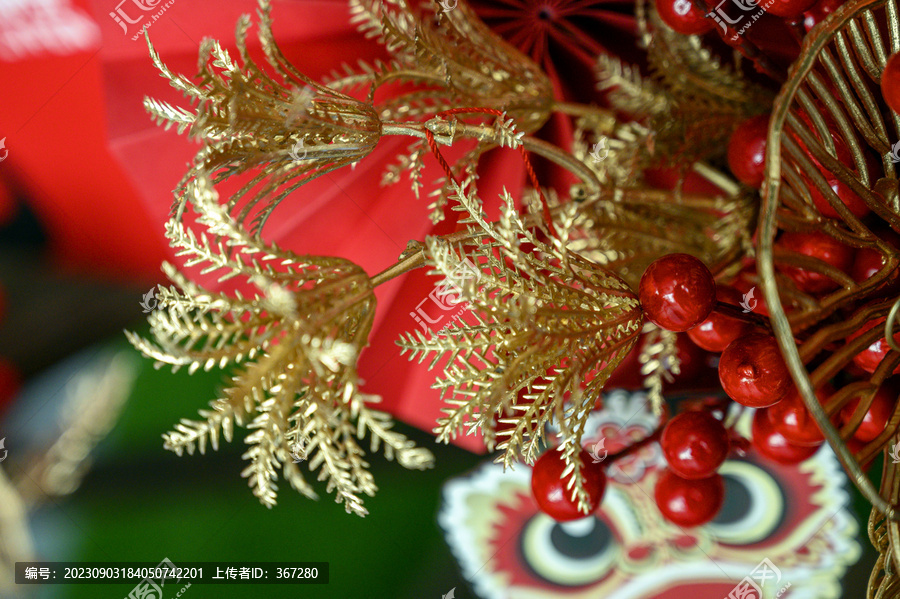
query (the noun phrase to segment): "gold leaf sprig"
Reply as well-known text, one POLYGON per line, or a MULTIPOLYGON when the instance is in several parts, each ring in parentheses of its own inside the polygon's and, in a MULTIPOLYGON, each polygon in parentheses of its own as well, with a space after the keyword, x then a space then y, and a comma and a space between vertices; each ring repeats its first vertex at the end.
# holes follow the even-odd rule
POLYGON ((236 33, 239 60, 235 60, 214 40, 204 40, 200 47, 199 79, 196 83, 169 70, 148 40, 151 58, 163 77, 198 106, 192 111, 150 98, 145 98, 145 107, 158 122, 176 126, 179 133, 187 129, 190 136, 205 143, 180 186, 172 212, 178 217, 184 208, 186 184, 198 173, 210 173, 214 183, 263 167, 264 171, 251 179, 229 199, 228 208, 237 212, 238 222, 249 221, 250 233, 259 234, 273 211, 286 196, 302 185, 343 166, 354 163, 369 154, 381 138, 382 123, 372 105, 315 82, 295 69, 282 54, 272 35, 268 0, 260 0, 260 22, 258 36, 270 67, 279 75, 278 80, 255 63, 246 51, 246 39, 251 17, 245 15, 238 21, 236 33))
POLYGON ((547 75, 533 62, 489 29, 464 1, 449 13, 437 11, 437 3, 423 4, 414 9, 406 0, 350 0, 352 22, 356 23, 360 31, 384 44, 395 60, 393 68, 365 68, 374 74, 370 98, 374 98, 374 90, 388 82, 402 82, 418 84, 417 88, 392 95, 379 105, 386 119, 407 119, 419 117, 424 120, 434 113, 461 106, 489 106, 505 111, 528 133, 537 130, 549 116, 553 103, 553 87, 547 75))
POLYGON ((660 18, 652 7, 647 16, 652 28, 647 53, 651 74, 670 99, 669 110, 655 114, 647 124, 656 133, 655 154, 663 163, 675 165, 700 159, 705 159, 720 149, 737 124, 745 118, 759 113, 773 102, 773 94, 745 77, 742 72, 719 60, 709 48, 705 47, 701 37, 682 35, 672 30, 660 18))
MULTIPOLYGON (((503 195, 501 219, 496 223, 488 222, 478 198, 473 192, 457 187, 458 209, 465 212, 471 240, 453 246, 438 238, 427 239, 426 259, 435 272, 453 280, 467 264, 477 265, 477 275, 457 282, 459 291, 471 308, 471 322, 456 321, 439 334, 408 333, 398 341, 403 353, 421 362, 430 357, 429 369, 441 364, 444 373, 434 382, 447 405, 435 431, 442 442, 461 432, 482 431, 490 448, 496 443, 503 453, 497 460, 509 467, 521 457, 530 464, 537 458, 546 424, 557 422, 563 453, 569 468, 574 469, 572 498, 587 510, 579 456, 585 423, 609 375, 636 342, 643 319, 638 300, 623 281, 584 258, 567 250, 565 225, 559 238, 546 241, 521 219, 509 193, 503 195), (494 418, 503 418, 513 426, 496 438, 494 418)), ((561 223, 571 223, 574 215, 562 215, 561 223)))
POLYGON ((187 260, 187 264, 205 266, 204 273, 218 272, 221 280, 236 278, 259 289, 255 297, 207 291, 167 264, 164 271, 178 288, 160 288, 159 309, 150 315, 153 342, 129 332, 126 336, 144 355, 173 368, 187 367, 189 372, 230 366, 235 369, 222 395, 199 413, 204 420, 183 420, 164 436, 166 448, 178 454, 217 449, 220 437, 230 442, 235 424, 252 430, 244 441, 250 446, 243 456, 249 463, 243 472, 254 493, 267 508, 276 505, 278 469, 295 489, 311 498, 317 496, 291 456, 295 444, 303 444, 309 468, 347 510, 361 516, 368 514, 360 495, 374 495, 377 489, 360 441, 369 436, 371 451, 381 450, 407 468, 422 469, 432 466, 433 456, 393 430, 390 416, 369 407, 378 399, 361 393, 355 362, 371 331, 376 306, 371 281, 361 267, 340 258, 294 255, 247 233, 220 202, 209 177, 199 176, 189 182, 184 192, 205 232, 197 234, 174 218, 166 226, 170 241, 187 260))

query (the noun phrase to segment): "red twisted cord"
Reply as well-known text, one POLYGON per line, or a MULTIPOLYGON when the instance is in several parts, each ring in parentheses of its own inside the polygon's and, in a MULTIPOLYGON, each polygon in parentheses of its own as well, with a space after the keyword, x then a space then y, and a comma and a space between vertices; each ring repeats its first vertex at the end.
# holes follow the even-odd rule
MULTIPOLYGON (((557 235, 552 219, 548 203, 541 189, 534 169, 524 145, 519 146, 530 182, 538 194, 541 202, 543 216, 553 234, 557 235)), ((425 128, 425 134, 428 145, 440 164, 448 178, 459 184, 456 180, 449 165, 441 153, 432 131, 425 128)), ((503 117, 504 113, 502 110, 480 107, 468 107, 451 109, 437 113, 436 116, 445 117, 460 113, 475 113, 490 114, 503 117)))

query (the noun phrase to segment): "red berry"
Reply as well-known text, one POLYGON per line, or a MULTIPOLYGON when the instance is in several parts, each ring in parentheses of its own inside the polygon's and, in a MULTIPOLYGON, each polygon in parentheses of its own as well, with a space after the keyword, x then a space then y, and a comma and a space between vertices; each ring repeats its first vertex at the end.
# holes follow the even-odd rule
MULTIPOLYGON (((869 248, 860 248, 855 251, 854 261, 850 272, 854 280, 858 282, 863 282, 870 278, 880 271, 884 266, 884 262, 882 253, 875 249, 869 248)), ((887 243, 891 251, 898 252, 900 247, 900 235, 892 229, 888 227, 876 227, 873 228, 873 233, 887 243)), ((889 286, 894 284, 890 277, 884 286, 889 286)))
MULTIPOLYGON (((786 232, 782 234, 777 243, 780 248, 818 259, 844 272, 848 271, 852 263, 854 256, 854 250, 826 234, 817 231, 809 233, 800 233, 786 232)), ((814 294, 832 291, 838 288, 839 284, 824 274, 801 268, 790 266, 783 266, 779 269, 794 281, 798 288, 807 293, 814 294)))
MULTIPOLYGON (((768 408, 769 416, 774 430, 784 436, 786 440, 792 444, 800 446, 818 446, 826 439, 812 415, 806 407, 797 389, 793 387, 781 401, 768 408)), ((828 386, 824 386, 815 391, 819 402, 823 404, 834 391, 828 386)))
POLYGON ((763 408, 756 411, 753 417, 751 428, 752 443, 759 453, 770 460, 783 464, 796 464, 804 461, 814 455, 821 444, 813 446, 801 446, 791 443, 780 433, 776 431, 770 413, 770 408, 763 408))
POLYGON ((765 173, 765 156, 769 119, 769 115, 760 115, 742 121, 731 135, 728 143, 727 158, 730 169, 737 179, 747 185, 757 188, 761 187, 765 173))
POLYGON ((896 113, 900 114, 900 58, 898 58, 899 53, 894 53, 888 59, 883 73, 881 79, 881 91, 887 105, 896 113))
POLYGON ((804 26, 807 32, 842 5, 844 4, 845 0, 820 0, 805 12, 803 22, 804 26))
POLYGON ((700 323, 709 316, 716 304, 716 285, 713 277, 708 268, 698 259, 690 255, 677 253, 664 256, 651 263, 643 274, 639 286, 639 295, 642 306, 648 319, 662 328, 673 332, 684 332, 700 323))
POLYGON ((686 480, 670 470, 666 469, 660 474, 655 487, 655 500, 660 511, 665 519, 681 527, 692 527, 704 524, 712 520, 723 506, 725 492, 723 478, 718 473, 706 478, 694 480, 686 480))
MULTIPOLYGON (((858 366, 868 373, 874 373, 880 363, 891 349, 883 335, 872 343, 872 344, 853 357, 853 362, 858 366)), ((887 318, 884 317, 868 322, 855 332, 848 335, 848 342, 853 340, 872 328, 877 326, 882 329, 887 318)), ((900 345, 900 333, 895 333, 894 339, 900 345)), ((900 365, 898 365, 893 374, 900 374, 900 365)))
POLYGON ((791 19, 796 18, 809 9, 816 3, 816 0, 775 0, 772 2, 766 2, 761 5, 767 13, 777 16, 791 19))
MULTIPOLYGON (((571 490, 566 487, 572 475, 561 478, 566 465, 562 453, 556 449, 549 449, 534 464, 531 484, 533 495, 541 511, 558 521, 563 522, 579 519, 590 515, 579 511, 577 502, 573 501, 571 490)), ((604 470, 598 465, 594 465, 591 455, 583 449, 580 454, 583 466, 581 470, 585 489, 588 493, 591 513, 598 508, 605 492, 606 478, 604 470)))
MULTIPOLYGON (((731 342, 747 332, 751 325, 745 321, 721 314, 714 309, 711 314, 700 324, 687 331, 689 338, 697 345, 703 349, 713 352, 722 352, 731 342)), ((722 286, 717 286, 717 297, 718 301, 727 303, 739 307, 743 298, 742 294, 733 288, 722 286)))
MULTIPOLYGON (((866 215, 871 211, 863 199, 852 190, 850 186, 834 177, 831 173, 822 169, 822 173, 826 177, 828 184, 838 197, 849 210, 853 214, 859 218, 866 215)), ((836 210, 818 188, 811 181, 807 180, 808 187, 814 204, 820 213, 824 216, 831 218, 841 218, 836 210)))
POLYGON ((778 403, 790 389, 792 382, 776 340, 772 335, 764 333, 754 333, 733 341, 722 354, 719 364, 719 378, 726 393, 735 401, 747 407, 765 407, 778 403))
POLYGON ((666 425, 660 440, 661 448, 671 470, 683 478, 690 479, 706 478, 714 474, 727 457, 729 449, 728 435, 721 421, 704 411, 683 412, 676 416, 666 425))
POLYGON ((676 32, 688 35, 701 35, 713 30, 715 23, 710 19, 689 0, 655 0, 657 12, 664 23, 676 32))
POLYGON ((884 264, 882 255, 879 251, 868 248, 861 248, 856 251, 850 273, 852 277, 856 282, 861 283, 875 275, 883 268, 884 264))
MULTIPOLYGON (((864 417, 862 422, 852 436, 858 440, 865 443, 873 441, 885 430, 887 423, 893 413, 897 399, 896 390, 887 385, 882 385, 876 392, 871 405, 864 417)), ((861 398, 855 398, 841 410, 842 425, 848 423, 852 418, 853 414, 860 402, 861 398)))

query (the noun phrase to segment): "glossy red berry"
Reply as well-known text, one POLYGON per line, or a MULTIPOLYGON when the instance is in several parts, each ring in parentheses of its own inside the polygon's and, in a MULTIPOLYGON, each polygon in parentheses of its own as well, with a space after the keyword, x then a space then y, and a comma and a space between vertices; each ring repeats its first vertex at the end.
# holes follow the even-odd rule
POLYGON ((876 250, 868 248, 861 248, 856 251, 850 273, 855 282, 862 282, 872 277, 882 269, 884 265, 882 254, 876 250))
MULTIPOLYGON (((776 244, 780 248, 818 259, 844 272, 848 271, 854 259, 854 250, 826 234, 817 231, 812 233, 784 232, 776 244)), ((832 291, 838 288, 839 284, 826 275, 807 269, 790 266, 783 266, 779 269, 794 281, 798 289, 807 293, 814 294, 832 291)))
POLYGON ((713 30, 715 23, 710 19, 689 0, 656 0, 655 2, 658 13, 663 22, 675 31, 687 35, 701 35, 713 30))
MULTIPOLYGON (((814 418, 805 405, 799 393, 796 388, 792 388, 781 401, 768 408, 768 412, 774 430, 784 436, 786 440, 792 444, 800 446, 818 446, 825 440, 824 436, 814 418)), ((824 403, 834 391, 828 385, 816 390, 816 395, 820 403, 824 403)))
POLYGON ((727 158, 730 169, 737 179, 747 185, 757 188, 761 187, 764 179, 766 145, 769 121, 769 115, 759 115, 742 121, 731 135, 728 143, 727 158))
POLYGON ((770 414, 770 408, 763 408, 756 411, 753 417, 751 428, 752 445, 760 454, 769 459, 778 463, 790 465, 802 462, 814 455, 821 444, 810 446, 801 446, 792 443, 776 430, 770 414))
MULTIPOLYGON (((590 515, 579 511, 577 503, 572 500, 571 490, 567 486, 571 478, 571 474, 563 478, 562 474, 566 466, 562 453, 556 449, 549 449, 534 463, 531 485, 533 495, 541 511, 558 521, 563 522, 579 519, 590 515)), ((594 465, 590 453, 582 449, 580 456, 583 466, 581 470, 585 489, 588 493, 591 513, 599 507, 605 491, 606 483, 606 474, 599 464, 594 465)))
POLYGON ((764 333, 754 333, 733 341, 722 354, 719 364, 719 378, 726 393, 735 401, 747 407, 764 407, 772 405, 781 400, 793 384, 776 340, 772 335, 764 333))
POLYGON ((847 0, 820 0, 804 13, 803 24, 807 32, 842 5, 847 0))
POLYGON ((727 432, 721 421, 704 411, 692 411, 679 414, 669 421, 663 431, 660 441, 662 451, 671 470, 683 478, 690 479, 706 478, 714 474, 727 457, 729 449, 729 441, 727 432))
MULTIPOLYGON (((853 363, 868 373, 874 373, 880 363, 891 349, 885 337, 881 336, 866 348, 853 357, 853 363)), ((872 321, 868 322, 859 329, 848 336, 848 342, 853 340, 875 327, 882 329, 887 318, 883 317, 872 321)), ((900 345, 900 333, 895 333, 894 339, 900 345)), ((900 374, 900 365, 895 369, 893 374, 900 374)))
MULTIPOLYGON (((851 187, 846 183, 836 178, 829 173, 823 172, 826 176, 828 184, 841 201, 849 210, 854 215, 859 218, 866 216, 870 211, 869 207, 861 197, 853 191, 851 187)), ((809 187, 811 197, 814 204, 821 214, 829 218, 840 218, 839 214, 829 201, 811 181, 809 187)))
POLYGON ((705 264, 696 258, 686 254, 676 253, 661 257, 649 265, 641 278, 639 286, 639 297, 646 316, 650 321, 666 330, 677 332, 684 332, 697 325, 707 318, 716 305, 716 286, 714 278, 705 264))
POLYGON ((896 113, 900 114, 900 53, 894 53, 888 59, 883 73, 881 79, 881 91, 887 105, 896 113))
POLYGON ((662 471, 657 481, 654 494, 657 505, 663 517, 670 522, 682 527, 692 527, 704 524, 714 519, 724 503, 724 481, 718 473, 706 478, 693 480, 684 479, 667 468, 662 471))
MULTIPOLYGON (((700 324, 687 331, 687 335, 696 345, 708 351, 720 353, 733 341, 747 332, 752 326, 745 321, 724 315, 714 309, 711 314, 700 324)), ((736 289, 719 285, 717 289, 717 297, 718 301, 736 306, 740 306, 743 296, 736 289)))
MULTIPOLYGON (((882 385, 876 392, 871 405, 864 417, 862 422, 853 434, 854 438, 865 443, 871 442, 884 432, 888 421, 893 413, 897 400, 897 391, 889 385, 882 385)), ((855 398, 841 410, 842 424, 848 424, 860 402, 860 398, 855 398)))
POLYGON ((761 3, 760 6, 768 13, 780 17, 792 19, 799 17, 806 11, 810 9, 816 2, 816 0, 774 0, 774 2, 769 2, 761 3))
MULTIPOLYGON (((849 185, 836 178, 828 172, 823 170, 823 173, 826 177, 828 184, 842 202, 849 210, 853 214, 859 218, 867 215, 870 211, 869 207, 862 198, 851 189, 849 185)), ((808 187, 814 204, 820 213, 825 216, 831 218, 841 218, 836 210, 817 187, 809 180, 808 187)))

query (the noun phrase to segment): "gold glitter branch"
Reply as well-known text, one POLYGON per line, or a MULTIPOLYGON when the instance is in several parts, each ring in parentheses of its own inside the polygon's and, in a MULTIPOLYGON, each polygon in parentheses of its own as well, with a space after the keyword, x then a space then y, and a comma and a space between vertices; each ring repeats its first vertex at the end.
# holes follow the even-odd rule
MULTIPOLYGON (((441 333, 408 333, 397 343, 410 358, 422 361, 431 356, 430 368, 443 364, 443 374, 435 383, 447 405, 435 431, 444 443, 465 427, 469 435, 479 428, 492 448, 496 442, 503 453, 497 460, 510 467, 521 455, 528 464, 536 459, 546 424, 557 422, 566 461, 575 471, 572 496, 587 509, 578 455, 586 421, 610 373, 631 349, 642 326, 642 313, 637 299, 622 280, 565 249, 565 239, 545 242, 522 221, 508 193, 503 196, 502 217, 498 223, 488 223, 475 193, 457 188, 458 209, 466 212, 471 239, 454 247, 439 238, 427 239, 426 259, 435 271, 453 281, 467 265, 477 265, 477 270, 458 284, 459 293, 472 310, 471 322, 453 322, 441 333), (502 418, 513 427, 496 438, 494 418, 502 418)), ((561 222, 572 222, 564 214, 561 222)))
POLYGON ((220 272, 220 280, 234 278, 256 286, 261 293, 251 298, 206 291, 167 265, 164 271, 179 288, 160 288, 159 309, 150 315, 153 343, 130 332, 127 337, 144 355, 175 369, 186 366, 190 372, 230 366, 237 368, 222 396, 211 403, 212 409, 201 411, 202 421, 182 420, 165 438, 165 447, 181 455, 184 451, 205 453, 207 443, 217 450, 220 436, 231 441, 234 423, 254 431, 245 440, 250 447, 243 457, 250 462, 243 473, 258 499, 269 508, 276 503, 278 468, 295 489, 311 498, 316 496, 291 457, 302 447, 310 468, 350 513, 366 514, 360 494, 374 495, 377 489, 358 441, 370 436, 372 452, 381 448, 388 459, 395 457, 403 467, 420 469, 432 466, 431 452, 416 447, 402 435, 391 430, 390 417, 368 407, 378 399, 360 393, 356 364, 358 353, 367 342, 374 316, 375 300, 369 278, 360 267, 339 258, 294 255, 271 244, 265 244, 242 229, 221 204, 208 178, 198 176, 187 185, 184 195, 198 215, 197 223, 206 227, 206 233, 196 235, 174 219, 168 224, 169 240, 192 265, 205 265, 205 272, 220 272))

